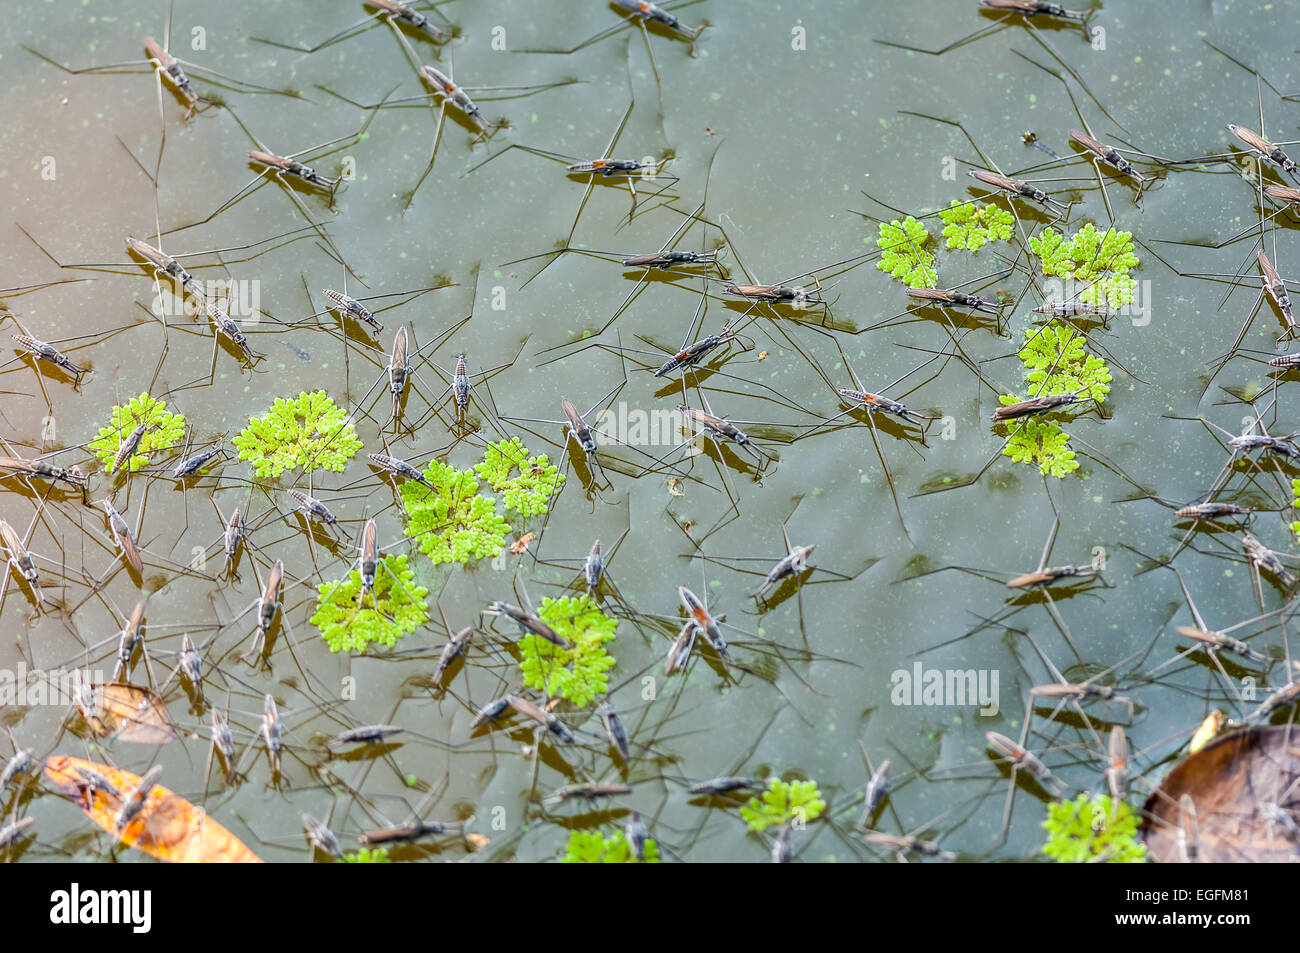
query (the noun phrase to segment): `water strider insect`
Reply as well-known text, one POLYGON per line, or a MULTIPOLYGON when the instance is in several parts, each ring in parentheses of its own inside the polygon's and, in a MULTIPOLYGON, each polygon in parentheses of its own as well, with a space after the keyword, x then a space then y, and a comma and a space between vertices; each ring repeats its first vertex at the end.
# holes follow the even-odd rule
POLYGON ((914 854, 947 862, 956 861, 957 853, 941 849, 936 842, 922 839, 916 835, 893 835, 875 831, 867 831, 862 836, 867 844, 895 851, 900 856, 914 854))
POLYGON ((469 169, 462 177, 467 176, 509 151, 515 149, 564 163, 567 175, 590 175, 586 191, 564 245, 565 249, 572 245, 578 221, 596 182, 622 178, 626 181, 632 200, 628 218, 629 224, 635 215, 639 199, 633 179, 652 180, 665 179, 669 182, 664 188, 650 195, 651 199, 661 195, 679 180, 676 176, 664 174, 663 169, 673 159, 673 153, 667 152, 659 160, 647 155, 640 159, 614 159, 612 153, 627 124, 636 101, 632 98, 600 158, 588 158, 545 150, 517 143, 508 146, 469 169))
POLYGON ((1277 165, 1280 169, 1295 178, 1297 171, 1297 165, 1280 147, 1264 138, 1249 128, 1233 123, 1228 123, 1226 129, 1248 148, 1277 165))
POLYGON ((432 490, 432 484, 426 479, 421 471, 408 462, 385 454, 375 453, 367 453, 368 457, 374 464, 387 472, 405 479, 414 480, 421 483, 432 490))
POLYGON ((1257 259, 1262 273, 1264 288, 1276 304, 1286 323, 1286 332, 1278 339, 1279 343, 1287 337, 1295 337, 1300 330, 1297 326, 1291 301, 1284 281, 1278 274, 1265 252, 1258 251, 1257 259))
POLYGON ((49 462, 46 458, 62 451, 55 451, 50 454, 30 460, 9 456, 0 456, 0 469, 11 471, 10 475, 18 476, 33 480, 41 480, 61 482, 77 487, 81 491, 84 503, 88 492, 89 476, 76 466, 65 468, 49 462))
POLYGON ((1198 643, 1200 647, 1211 654, 1220 651, 1227 651, 1252 661, 1264 663, 1269 661, 1269 657, 1251 648, 1243 641, 1220 631, 1209 631, 1191 626, 1179 625, 1175 630, 1181 635, 1198 643))
POLYGON ((286 491, 298 504, 295 511, 300 513, 310 521, 318 522, 324 525, 331 526, 336 525, 338 520, 323 502, 316 498, 293 488, 286 491))
MULTIPOLYGON (((1006 736, 995 731, 987 731, 986 736, 989 746, 1007 758, 1012 765, 1013 770, 1023 770, 1038 780, 1049 793, 1058 794, 1066 789, 1066 785, 1050 771, 1037 755, 1006 736)), ((1011 790, 1014 794, 1014 785, 1011 790)))
POLYGON ((610 742, 619 753, 625 764, 629 762, 630 756, 630 748, 629 737, 625 726, 617 713, 606 699, 600 705, 597 710, 605 726, 607 735, 610 742))
POLYGON ((622 795, 631 793, 632 789, 629 785, 615 782, 582 782, 557 788, 544 800, 552 803, 579 798, 593 800, 598 798, 622 795))
POLYGON ((1086 387, 1077 392, 1069 394, 1045 395, 1007 405, 996 407, 990 418, 996 422, 1041 415, 1062 407, 1090 400, 1079 395, 1089 387, 1086 387))
POLYGON ((336 747, 354 744, 376 744, 387 738, 405 731, 402 727, 391 725, 366 725, 345 730, 337 734, 326 743, 331 747, 336 747))
POLYGON ((216 457, 230 452, 219 443, 208 449, 198 452, 181 460, 172 471, 172 478, 181 479, 197 475, 207 463, 216 457))
POLYGON ((880 806, 889 791, 889 774, 892 762, 886 758, 872 774, 866 786, 863 799, 863 809, 859 819, 859 826, 868 829, 880 806))
POLYGON ((146 420, 140 422, 134 430, 122 440, 109 467, 110 471, 119 472, 136 453, 145 433, 155 426, 146 420))
POLYGON ((391 419, 382 426, 391 424, 396 432, 402 417, 402 402, 412 375, 428 390, 432 390, 415 369, 413 361, 423 350, 439 345, 461 325, 457 324, 437 335, 425 344, 412 351, 409 344, 409 335, 406 326, 400 324, 394 333, 393 344, 385 368, 356 403, 364 415, 371 416, 366 401, 386 374, 388 378, 388 388, 392 403, 391 419))
MULTIPOLYGON (((687 419, 704 428, 704 432, 712 439, 723 438, 744 449, 754 457, 756 463, 761 467, 768 456, 754 444, 750 436, 735 425, 735 422, 715 415, 709 411, 678 403, 676 408, 679 413, 684 415, 687 419)), ((742 423, 751 423, 749 420, 742 423)))
POLYGON ((649 838, 649 832, 639 812, 632 810, 629 815, 624 831, 625 837, 636 859, 643 862, 645 858, 647 842, 649 838))
MULTIPOLYGON (((458 353, 453 371, 449 373, 434 361, 429 361, 443 378, 448 381, 448 385, 430 404, 430 412, 414 425, 417 430, 433 415, 442 416, 440 404, 450 395, 455 408, 455 419, 449 424, 453 431, 460 430, 459 437, 467 436, 472 430, 467 421, 470 398, 477 385, 471 378, 480 378, 479 383, 483 383, 502 371, 514 365, 527 342, 526 337, 512 360, 471 374, 468 369, 466 353, 458 353)), ((489 419, 489 423, 500 435, 500 430, 489 419)))
POLYGON ((973 310, 995 315, 1000 314, 1001 309, 992 302, 976 295, 970 295, 955 289, 915 288, 910 287, 906 289, 908 296, 922 300, 971 308, 973 310))
POLYGON ((759 778, 732 776, 723 776, 694 784, 688 788, 688 793, 695 795, 714 796, 742 791, 748 791, 761 790, 767 786, 767 780, 759 778))
POLYGON ((115 669, 111 680, 115 682, 130 675, 131 663, 136 647, 143 644, 141 627, 145 611, 145 603, 142 601, 137 603, 120 633, 119 646, 117 651, 115 669))
POLYGON ((126 564, 138 574, 143 573, 143 560, 135 539, 129 526, 121 514, 116 510, 108 499, 99 501, 105 511, 108 527, 112 537, 126 564))
POLYGON ((347 294, 330 289, 324 289, 323 293, 333 303, 334 307, 340 314, 352 317, 369 325, 378 332, 383 332, 383 326, 377 319, 361 302, 347 294))
POLYGON ((1050 206, 1059 209, 1063 213, 1068 211, 1069 206, 1054 199, 1033 184, 984 169, 969 170, 968 174, 982 184, 996 190, 1032 200, 1046 207, 1050 206))
POLYGON ((165 274, 174 279, 200 301, 206 301, 206 297, 201 286, 189 271, 184 268, 177 259, 144 242, 129 236, 125 239, 127 250, 147 260, 158 275, 165 274))
MULTIPOLYGON (((27 583, 38 604, 44 605, 46 600, 39 581, 39 574, 32 555, 27 549, 25 543, 6 520, 0 519, 0 540, 7 552, 4 577, 0 581, 0 595, 7 589, 9 569, 14 568, 27 583)), ((32 528, 28 530, 28 539, 36 522, 33 516, 32 528)))
POLYGON ((570 729, 553 714, 543 709, 524 697, 512 693, 505 696, 508 706, 517 713, 535 722, 563 743, 570 744, 575 743, 577 739, 570 729))
POLYGON ((1297 582, 1296 576, 1286 569, 1276 553, 1262 544, 1254 535, 1247 531, 1243 531, 1241 541, 1246 554, 1257 574, 1261 571, 1266 571, 1277 577, 1288 591, 1294 588, 1297 582))
POLYGON ((278 155, 259 150, 249 150, 245 153, 251 161, 263 166, 279 175, 291 175, 305 182, 322 187, 328 191, 331 205, 333 204, 335 193, 342 180, 342 176, 331 178, 325 177, 315 170, 291 157, 278 155))
POLYGON ((1264 699, 1255 710, 1245 716, 1242 722, 1235 724, 1249 724, 1266 720, 1275 712, 1300 700, 1300 682, 1292 681, 1276 690, 1264 699))
POLYGON ((271 762, 272 779, 280 774, 281 764, 282 736, 282 726, 274 696, 268 692, 265 696, 261 727, 261 732, 265 741, 271 762))
POLYGON ((664 672, 667 677, 684 669, 700 630, 694 619, 690 618, 685 623, 671 644, 666 660, 664 672))
POLYGON ((570 643, 534 614, 511 604, 501 601, 493 601, 483 614, 506 617, 517 624, 522 634, 531 634, 562 648, 572 648, 570 643))
POLYGON ((1078 130, 1070 129, 1069 134, 1070 138, 1092 153, 1101 161, 1109 165, 1121 174, 1134 179, 1139 185, 1139 196, 1141 190, 1141 186, 1145 184, 1146 179, 1135 170, 1132 164, 1115 149, 1078 130))
POLYGON ((735 339, 737 331, 733 326, 733 321, 725 323, 720 333, 707 336, 689 344, 684 344, 682 348, 659 367, 654 373, 654 377, 663 377, 676 371, 694 368, 712 350, 735 339))
POLYGON ((820 284, 815 275, 816 292, 802 287, 789 287, 781 284, 775 285, 759 285, 751 284, 745 285, 730 283, 724 286, 724 293, 737 297, 758 301, 788 303, 798 306, 808 306, 826 303, 821 296, 820 284))
POLYGON ((1250 507, 1244 507, 1234 504, 1218 502, 1207 502, 1185 506, 1176 510, 1174 514, 1177 519, 1211 520, 1226 516, 1249 516, 1252 511, 1250 507))
POLYGON ((475 627, 470 625, 452 634, 448 625, 449 640, 442 650, 432 676, 433 682, 439 682, 449 667, 467 648, 475 631, 475 627))
POLYGON ((251 649, 244 657, 246 662, 259 657, 263 651, 268 631, 274 623, 281 606, 283 590, 283 577, 284 569, 282 561, 277 559, 267 576, 255 605, 257 614, 255 625, 255 637, 251 649))
POLYGON ((483 725, 498 719, 511 707, 509 694, 490 701, 478 709, 470 725, 471 729, 476 729, 483 725))
POLYGON ((704 635, 715 650, 726 659, 730 657, 727 643, 721 632, 720 621, 711 614, 703 601, 685 586, 678 586, 678 596, 689 617, 694 623, 696 628, 704 635))
POLYGON ((132 789, 123 795, 121 805, 114 819, 115 832, 121 834, 130 823, 140 815, 151 792, 164 770, 163 765, 153 765, 132 789))
POLYGON ((35 818, 29 816, 6 823, 0 830, 0 850, 7 849, 20 840, 36 822, 35 818))
POLYGON ((300 816, 311 845, 339 860, 342 856, 342 851, 335 834, 322 822, 304 811, 300 816))
MULTIPOLYGON (((380 24, 396 21, 416 29, 421 35, 437 44, 444 44, 452 38, 451 25, 447 23, 448 30, 436 26, 414 6, 392 0, 365 0, 365 5, 377 8, 378 12, 332 35, 314 46, 308 47, 293 45, 258 37, 249 37, 256 42, 306 53, 313 53, 336 43, 356 36, 380 24)), ((429 10, 439 13, 436 6, 429 6, 429 10)))
POLYGON ((14 335, 15 344, 38 360, 47 362, 63 369, 72 374, 78 383, 86 372, 86 368, 75 364, 61 352, 50 344, 36 339, 26 334, 21 333, 14 335))

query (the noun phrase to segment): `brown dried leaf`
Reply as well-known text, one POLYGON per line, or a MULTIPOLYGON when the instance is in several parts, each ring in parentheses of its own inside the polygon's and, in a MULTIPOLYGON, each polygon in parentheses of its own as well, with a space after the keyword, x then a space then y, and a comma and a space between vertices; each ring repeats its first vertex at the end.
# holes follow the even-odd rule
POLYGON ((509 549, 512 554, 520 555, 526 552, 531 541, 536 538, 535 532, 529 531, 511 543, 509 549))
POLYGON ((91 686, 95 706, 93 710, 81 709, 82 716, 96 734, 102 736, 113 735, 125 741, 143 744, 161 745, 176 740, 177 733, 160 699, 149 689, 124 683, 99 683, 91 686))
POLYGON ((1300 804, 1300 750, 1300 726, 1282 725, 1240 730, 1219 738, 1178 763, 1144 805, 1141 833, 1151 862, 1183 862, 1184 850, 1178 845, 1182 814, 1178 805, 1183 794, 1190 797, 1195 807, 1197 861, 1202 862, 1297 862, 1300 858, 1294 839, 1283 823, 1267 818, 1267 805, 1275 804, 1295 817, 1300 804))

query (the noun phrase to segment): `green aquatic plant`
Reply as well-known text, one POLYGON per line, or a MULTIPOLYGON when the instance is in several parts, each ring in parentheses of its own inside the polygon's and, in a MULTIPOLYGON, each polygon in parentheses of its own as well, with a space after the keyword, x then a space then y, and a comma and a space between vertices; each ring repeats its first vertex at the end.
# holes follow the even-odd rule
POLYGON ((177 447, 184 439, 185 419, 182 414, 168 412, 164 402, 143 393, 124 404, 113 406, 109 425, 99 430, 98 436, 87 445, 99 458, 109 474, 113 472, 115 459, 123 442, 129 438, 142 423, 150 425, 141 437, 136 451, 125 464, 126 472, 134 472, 147 463, 153 450, 177 447))
MULTIPOLYGON (((1293 497, 1293 509, 1300 509, 1300 479, 1293 479, 1292 483, 1293 497)), ((1296 521, 1291 524, 1292 531, 1300 538, 1300 521, 1296 521)))
POLYGON ((562 487, 566 478, 545 454, 529 458, 529 452, 517 436, 507 440, 491 443, 485 448, 484 461, 475 465, 476 473, 501 494, 507 508, 525 516, 533 516, 545 512, 549 501, 562 487), (516 469, 519 474, 511 476, 516 469))
POLYGON ((376 573, 373 589, 358 606, 361 587, 360 572, 355 569, 342 581, 319 584, 320 602, 310 622, 317 627, 333 652, 346 651, 364 652, 369 643, 375 642, 391 648, 399 638, 415 631, 428 620, 427 588, 415 584, 414 572, 408 566, 408 557, 389 555, 382 559, 376 573))
POLYGON ((660 863, 656 840, 647 838, 644 849, 644 861, 637 860, 631 846, 622 832, 616 832, 607 838, 597 831, 573 831, 570 837, 562 863, 660 863))
MULTIPOLYGON (((1069 444, 1069 435, 1050 421, 1027 418, 1013 424, 1014 429, 1008 437, 1002 452, 1016 462, 1038 466, 1041 474, 1061 478, 1078 469, 1079 465, 1069 444)), ((1020 402, 1022 398, 1004 394, 1000 399, 1003 406, 1020 402)))
POLYGON ((576 598, 542 599, 538 616, 571 646, 567 649, 534 635, 525 635, 519 642, 524 684, 567 699, 578 706, 585 706, 608 688, 607 672, 617 661, 606 654, 605 643, 614 640, 617 621, 606 615, 587 594, 576 598))
POLYGON ((1083 337, 1067 324, 1053 320, 1040 328, 1027 330, 1025 342, 1018 354, 1026 369, 1026 382, 1033 394, 1053 394, 1076 393, 1083 399, 1104 400, 1110 391, 1111 373, 1106 361, 1085 351, 1083 337))
POLYGON ((439 461, 431 461, 423 474, 432 488, 416 481, 406 481, 401 488, 402 502, 408 517, 405 534, 418 540, 420 550, 436 564, 453 562, 464 563, 481 558, 500 555, 511 529, 498 512, 495 497, 478 495, 479 484, 472 471, 460 471, 439 461))
POLYGON ((923 224, 909 215, 906 219, 880 223, 877 245, 881 252, 881 257, 877 264, 877 269, 889 272, 910 287, 917 288, 922 287, 935 288, 938 280, 935 265, 935 256, 927 247, 932 238, 923 224))
POLYGON ((1099 233, 1091 223, 1087 224, 1067 241, 1063 234, 1048 226, 1029 240, 1030 248, 1040 258, 1043 274, 1087 284, 1077 299, 1087 304, 1116 308, 1131 304, 1136 281, 1128 273, 1140 263, 1135 253, 1132 233, 1109 229, 1099 233))
MULTIPOLYGON (((1067 324, 1053 320, 1042 327, 1027 329, 1025 342, 1018 354, 1024 367, 1027 390, 1032 395, 1076 394, 1083 399, 1103 400, 1110 392, 1111 372, 1105 361, 1085 350, 1083 337, 1067 324)), ((1042 474, 1062 478, 1080 468, 1069 443, 1069 435, 1054 423, 1040 418, 1027 417, 1001 424, 1008 436, 1002 452, 1016 462, 1037 466, 1042 474)), ((1006 406, 1026 399, 1009 394, 1000 396, 1001 405, 1006 406)))
POLYGON ((778 826, 795 822, 802 824, 814 820, 824 811, 826 804, 814 780, 786 782, 773 776, 761 798, 751 798, 748 805, 740 807, 740 813, 751 831, 760 832, 771 826, 778 826))
POLYGON ((373 850, 369 848, 362 848, 356 851, 344 853, 339 860, 344 863, 391 863, 387 848, 378 848, 373 850))
POLYGON ((945 225, 942 233, 949 249, 962 249, 974 252, 991 240, 1009 240, 1013 235, 1015 219, 1011 213, 995 205, 977 206, 973 203, 953 200, 949 208, 941 210, 939 214, 945 225))
POLYGON ((300 393, 297 398, 277 398, 264 417, 251 417, 248 426, 231 441, 239 450, 239 458, 251 462, 258 477, 276 477, 286 470, 299 466, 309 473, 319 468, 342 473, 348 461, 360 450, 362 445, 347 414, 323 391, 300 393))
POLYGON ((1143 863, 1146 858, 1146 846, 1137 839, 1137 819, 1127 804, 1121 801, 1116 803, 1107 795, 1090 796, 1082 792, 1074 801, 1063 801, 1049 805, 1047 818, 1042 826, 1048 833, 1048 840, 1043 850, 1046 855, 1061 863, 1143 863))

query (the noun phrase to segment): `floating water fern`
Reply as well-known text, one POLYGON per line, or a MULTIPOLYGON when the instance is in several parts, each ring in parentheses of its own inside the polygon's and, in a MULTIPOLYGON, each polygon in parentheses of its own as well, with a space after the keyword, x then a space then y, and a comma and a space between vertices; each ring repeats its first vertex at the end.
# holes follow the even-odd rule
POLYGON ((1139 260, 1134 252, 1132 234, 1111 229, 1100 233, 1089 222, 1067 242, 1062 234, 1048 226, 1029 240, 1031 250, 1040 257, 1043 274, 1088 284, 1077 299, 1088 304, 1118 308, 1132 303, 1136 281, 1129 276, 1130 270, 1138 266, 1139 260))
POLYGON ((890 273, 911 287, 937 287, 937 275, 934 254, 927 249, 931 237, 923 224, 909 215, 906 219, 880 223, 877 244, 882 254, 876 268, 890 273))
MULTIPOLYGON (((1293 498, 1293 509, 1300 509, 1300 479, 1294 479, 1292 482, 1293 498)), ((1291 524, 1292 531, 1300 538, 1300 521, 1296 521, 1291 524)))
POLYGON ((124 404, 113 407, 109 425, 100 429, 98 437, 88 444, 104 464, 108 472, 112 474, 114 461, 123 442, 129 438, 143 422, 151 426, 141 437, 136 451, 124 465, 128 472, 134 472, 149 461, 149 454, 154 450, 177 447, 184 438, 185 420, 183 415, 166 411, 165 403, 152 397, 145 392, 124 404))
POLYGON ((975 251, 991 240, 1009 240, 1013 235, 1015 218, 1011 213, 995 205, 977 206, 973 203, 964 203, 954 200, 948 209, 941 210, 939 214, 945 225, 942 234, 947 240, 947 248, 975 251))
POLYGON ((344 853, 340 859, 345 863, 391 863, 387 848, 379 848, 372 850, 368 848, 362 848, 357 851, 344 853))
POLYGON ((566 479, 545 454, 529 458, 528 450, 516 436, 508 440, 487 444, 483 462, 475 466, 476 472, 501 494, 506 507, 525 516, 532 516, 545 512, 549 500, 562 486, 566 479), (518 475, 511 475, 517 469, 518 475))
POLYGON ((324 390, 311 393, 300 393, 297 398, 278 398, 265 416, 250 418, 248 426, 231 441, 240 450, 239 457, 252 463, 258 477, 276 477, 289 468, 301 467, 308 473, 321 468, 341 473, 362 445, 346 413, 333 402, 324 390))
MULTIPOLYGON (((1110 392, 1111 373, 1105 361, 1085 351, 1083 338, 1067 324, 1052 321, 1041 327, 1027 330, 1025 342, 1018 354, 1024 367, 1027 390, 1034 395, 1076 394, 1084 399, 1103 400, 1110 392)), ((1069 444, 1069 435, 1053 423, 1039 418, 1023 418, 1003 425, 1009 434, 1002 453, 1018 463, 1038 466, 1041 474, 1062 478, 1080 466, 1069 444)), ((1024 398, 1004 394, 999 399, 1004 406, 1019 402, 1024 398)))
POLYGON ((1084 399, 1104 400, 1110 391, 1111 373, 1105 360, 1084 351, 1084 338, 1067 324, 1052 321, 1040 328, 1026 331, 1026 340, 1018 355, 1027 369, 1026 380, 1034 394, 1054 394, 1077 393, 1084 399))
POLYGON ((748 805, 740 807, 740 813, 751 831, 760 832, 771 826, 778 826, 795 822, 802 824, 815 819, 824 811, 826 804, 815 781, 800 781, 786 782, 773 776, 761 798, 751 798, 748 805))
POLYGON ((459 471, 443 462, 431 461, 423 474, 433 488, 408 480, 401 487, 403 505, 408 516, 406 535, 417 539, 421 550, 436 564, 451 562, 463 563, 500 554, 511 529, 498 512, 496 498, 478 495, 479 484, 472 471, 459 471))
POLYGON ((1047 819, 1042 823, 1049 836, 1043 852, 1058 862, 1065 863, 1105 862, 1110 863, 1141 863, 1145 861, 1146 847, 1137 838, 1137 819, 1125 802, 1114 803, 1108 795, 1090 797, 1085 793, 1070 801, 1057 802, 1049 805, 1047 819))
POLYGON ((310 622, 317 627, 333 652, 346 651, 363 652, 369 643, 374 642, 392 647, 400 637, 413 632, 429 619, 426 601, 428 590, 415 584, 414 572, 409 568, 407 556, 384 556, 376 574, 373 590, 357 606, 362 583, 356 568, 343 581, 323 583, 319 586, 321 600, 310 622))
MULTIPOLYGON (((1061 478, 1078 469, 1079 465, 1069 444, 1069 435, 1051 422, 1029 418, 1016 422, 1002 452, 1014 461, 1028 465, 1037 465, 1042 474, 1061 478)), ((1020 402, 1022 398, 1004 394, 1000 399, 1003 406, 1020 402)))
POLYGON ((592 599, 585 594, 577 598, 543 599, 539 612, 539 617, 572 646, 566 649, 533 635, 524 636, 519 643, 522 655, 521 668, 525 685, 565 698, 579 706, 585 706, 608 688, 607 670, 615 665, 615 659, 606 654, 604 643, 614 640, 617 621, 604 614, 592 599))
POLYGON ((622 832, 617 832, 607 838, 597 831, 574 831, 571 835, 562 863, 660 863, 656 841, 647 838, 644 849, 644 861, 637 860, 631 846, 622 832))

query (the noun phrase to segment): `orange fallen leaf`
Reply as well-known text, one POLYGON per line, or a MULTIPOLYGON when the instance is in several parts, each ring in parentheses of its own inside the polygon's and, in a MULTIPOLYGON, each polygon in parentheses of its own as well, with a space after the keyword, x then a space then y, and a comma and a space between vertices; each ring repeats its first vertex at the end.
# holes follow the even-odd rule
POLYGON ((119 833, 116 821, 121 807, 140 782, 140 776, 108 766, 68 756, 54 756, 46 760, 44 771, 46 778, 82 809, 93 822, 125 844, 163 861, 187 863, 258 863, 263 862, 248 847, 200 808, 161 785, 154 784, 138 815, 119 833), (100 779, 106 781, 111 792, 98 785, 100 779))
POLYGON ((518 555, 526 552, 531 541, 536 538, 535 532, 529 531, 510 544, 510 553, 518 555))

